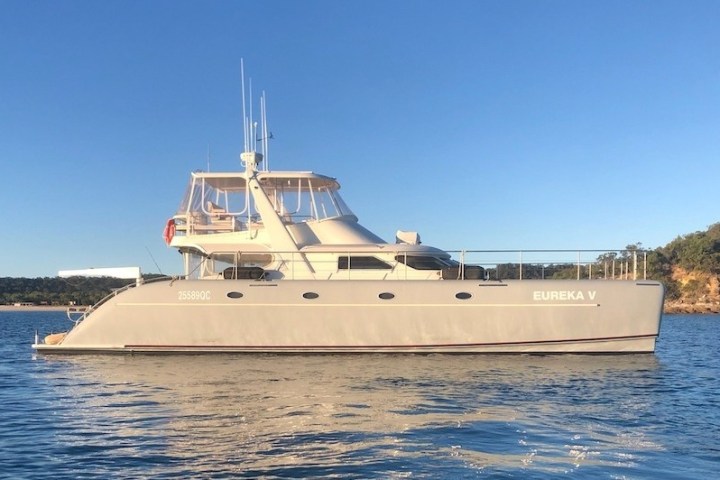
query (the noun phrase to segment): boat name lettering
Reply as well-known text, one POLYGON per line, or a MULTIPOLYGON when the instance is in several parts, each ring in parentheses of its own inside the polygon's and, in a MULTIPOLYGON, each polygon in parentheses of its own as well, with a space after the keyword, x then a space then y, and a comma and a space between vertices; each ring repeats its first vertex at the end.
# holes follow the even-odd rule
POLYGON ((211 292, 208 290, 179 290, 178 293, 178 300, 181 301, 209 300, 211 299, 211 292))
POLYGON ((594 300, 596 297, 597 292, 594 290, 583 291, 577 290, 555 290, 551 291, 533 291, 533 301, 557 301, 572 300, 576 301, 585 299, 594 300))

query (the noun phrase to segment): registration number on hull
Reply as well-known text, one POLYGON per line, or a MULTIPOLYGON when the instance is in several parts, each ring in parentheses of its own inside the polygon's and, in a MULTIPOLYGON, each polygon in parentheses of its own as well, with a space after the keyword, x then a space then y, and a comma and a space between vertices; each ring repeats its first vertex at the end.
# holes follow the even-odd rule
POLYGON ((211 298, 211 291, 207 290, 181 290, 177 292, 179 301, 209 301, 211 298))

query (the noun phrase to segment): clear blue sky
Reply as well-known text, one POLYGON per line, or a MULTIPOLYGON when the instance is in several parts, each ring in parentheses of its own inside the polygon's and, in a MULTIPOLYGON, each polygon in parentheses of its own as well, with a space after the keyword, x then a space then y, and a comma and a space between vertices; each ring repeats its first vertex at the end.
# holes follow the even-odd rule
POLYGON ((339 178, 345 199, 366 226, 390 241, 398 228, 419 231, 425 243, 449 249, 620 248, 639 241, 651 249, 720 220, 720 1, 479 1, 52 1, 0 0, 0 163, 3 172, 1 193, 0 276, 54 276, 59 269, 140 265, 145 272, 156 272, 149 250, 165 273, 180 273, 180 256, 163 244, 162 228, 179 204, 191 170, 205 168, 209 144, 212 170, 237 170, 242 141, 240 61, 242 57, 255 89, 268 91, 272 168, 310 170, 339 178))

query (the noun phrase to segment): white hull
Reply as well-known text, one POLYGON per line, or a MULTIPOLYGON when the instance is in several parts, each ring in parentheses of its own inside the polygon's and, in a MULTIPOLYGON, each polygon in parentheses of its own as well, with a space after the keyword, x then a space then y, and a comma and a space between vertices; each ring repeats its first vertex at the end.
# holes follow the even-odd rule
MULTIPOLYGON (((245 147, 240 157, 243 170, 235 172, 192 172, 179 208, 167 221, 162 235, 167 245, 183 254, 183 279, 143 283, 139 270, 85 269, 64 274, 136 276, 138 285, 120 291, 90 309, 67 335, 50 335, 32 345, 38 352, 250 352, 315 353, 374 352, 455 353, 622 353, 653 352, 660 327, 664 290, 660 282, 627 280, 646 276, 647 254, 634 249, 618 252, 578 250, 569 262, 560 250, 519 252, 466 250, 450 252, 422 244, 419 233, 398 230, 393 244, 364 227, 339 194, 340 184, 335 178, 307 171, 270 171, 265 160, 268 142, 262 141, 262 153, 257 151, 257 138, 269 138, 263 117, 262 132, 256 132, 251 118, 245 118, 245 147), (534 278, 569 278, 578 280, 528 280, 534 278)), ((449 174, 439 168, 428 170, 430 200, 440 201, 449 174)), ((447 205, 451 212, 463 212, 463 205, 447 205)))
POLYGON ((661 283, 653 281, 558 280, 488 281, 308 281, 181 280, 149 283, 121 292, 94 310, 57 345, 37 344, 33 346, 40 352, 121 352, 174 353, 197 352, 349 353, 369 352, 437 353, 630 353, 653 352, 659 332, 664 291, 661 283), (457 293, 471 294, 469 299, 457 299, 457 293), (378 298, 383 293, 393 293, 393 299, 378 298), (308 293, 318 294, 316 299, 302 297, 308 293))

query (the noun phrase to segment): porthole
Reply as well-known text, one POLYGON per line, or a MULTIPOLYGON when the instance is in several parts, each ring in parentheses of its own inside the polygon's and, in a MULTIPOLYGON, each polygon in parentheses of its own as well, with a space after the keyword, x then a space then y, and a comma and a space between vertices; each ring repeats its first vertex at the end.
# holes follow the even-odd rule
POLYGON ((308 299, 317 299, 319 296, 320 295, 314 292, 307 292, 303 294, 303 298, 308 299))
POLYGON ((394 294, 387 292, 383 292, 378 295, 379 298, 385 300, 389 300, 394 298, 395 296, 394 294))
POLYGON ((467 292, 460 292, 455 295, 455 296, 457 299, 464 300, 470 299, 472 296, 473 295, 467 292))
POLYGON ((233 299, 238 299, 243 297, 243 294, 240 292, 234 291, 232 291, 227 293, 227 297, 233 299))

